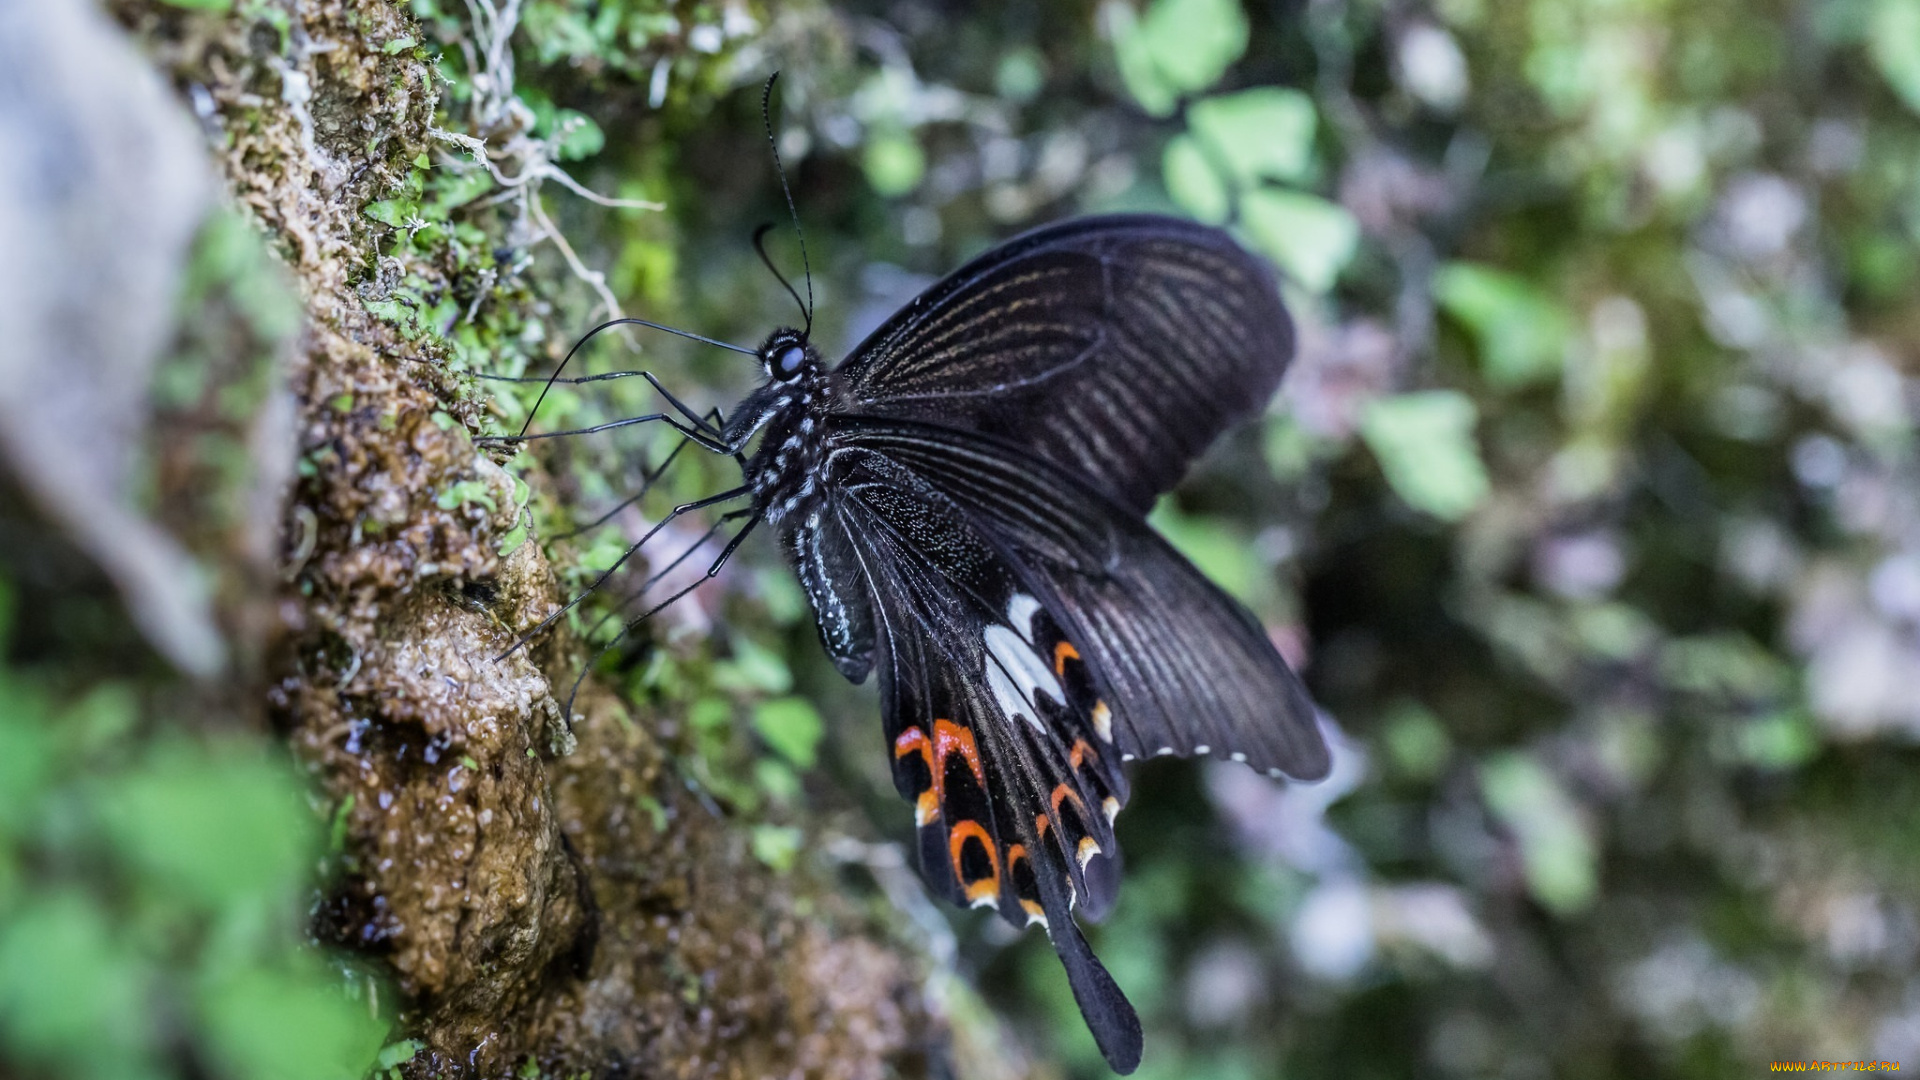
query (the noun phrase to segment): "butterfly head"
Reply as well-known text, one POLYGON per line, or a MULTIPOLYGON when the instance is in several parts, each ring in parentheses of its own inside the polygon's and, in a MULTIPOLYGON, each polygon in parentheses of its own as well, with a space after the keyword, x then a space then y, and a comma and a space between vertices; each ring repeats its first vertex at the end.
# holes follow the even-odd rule
POLYGON ((820 357, 803 332, 789 328, 782 328, 771 335, 758 351, 768 377, 776 382, 796 385, 820 369, 820 357))

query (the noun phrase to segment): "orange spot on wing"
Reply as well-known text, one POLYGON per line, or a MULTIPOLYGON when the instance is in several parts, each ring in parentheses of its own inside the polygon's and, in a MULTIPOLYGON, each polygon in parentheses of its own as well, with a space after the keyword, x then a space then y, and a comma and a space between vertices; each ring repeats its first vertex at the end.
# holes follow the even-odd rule
POLYGON ((1077 650, 1069 641, 1062 640, 1055 647, 1054 665, 1056 670, 1056 675, 1064 675, 1066 663, 1070 659, 1077 660, 1081 658, 1081 654, 1077 650))
POLYGON ((1070 765, 1076 770, 1080 769, 1085 761, 1098 758, 1097 752, 1083 739, 1076 739, 1070 751, 1070 765))
POLYGON ((916 727, 907 729, 896 738, 894 750, 897 760, 917 753, 926 765, 931 784, 915 798, 916 824, 922 826, 937 820, 945 800, 944 789, 948 756, 957 752, 963 757, 982 790, 986 788, 985 772, 974 735, 970 729, 946 719, 936 719, 933 723, 933 736, 930 741, 923 729, 916 727))
POLYGON ((1000 862, 991 838, 984 826, 973 819, 954 823, 949 835, 950 855, 956 879, 962 882, 969 903, 974 904, 999 897, 1000 862), (970 882, 965 877, 962 854, 968 839, 977 839, 986 853, 989 861, 990 871, 988 875, 970 882))
POLYGON ((1037 815, 1035 821, 1037 834, 1043 839, 1051 823, 1049 815, 1044 814, 1037 815))
POLYGON ((970 729, 944 719, 935 719, 934 724, 933 751, 936 777, 944 776, 947 756, 957 750, 966 759, 979 785, 985 791, 986 779, 983 765, 974 736, 970 729))
POLYGON ((1062 802, 1070 799, 1075 807, 1080 819, 1083 823, 1087 820, 1085 804, 1080 795, 1068 784, 1064 782, 1055 787, 1051 795, 1050 801, 1054 815, 1058 816, 1062 802))
POLYGON ((902 732, 896 739, 894 752, 897 760, 917 753, 925 763, 930 779, 930 786, 918 794, 915 801, 916 826, 925 826, 938 818, 943 794, 944 777, 936 765, 935 746, 930 743, 922 729, 915 727, 902 732))
POLYGON ((922 754, 930 770, 932 766, 931 748, 923 730, 917 727, 912 727, 901 733, 896 739, 894 749, 896 759, 904 757, 911 753, 917 752, 922 754))

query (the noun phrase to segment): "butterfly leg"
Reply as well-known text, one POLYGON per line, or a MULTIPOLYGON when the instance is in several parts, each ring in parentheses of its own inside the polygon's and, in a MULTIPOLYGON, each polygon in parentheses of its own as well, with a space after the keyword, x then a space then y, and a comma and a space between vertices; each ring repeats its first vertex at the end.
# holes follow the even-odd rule
MULTIPOLYGON (((511 647, 494 659, 501 660, 508 658, 578 605, 582 600, 600 587, 655 535, 671 522, 683 514, 748 494, 749 488, 739 487, 699 500, 677 506, 634 543, 586 589, 571 599, 558 610, 521 635, 511 647)), ((726 552, 731 553, 731 545, 726 552)))
POLYGON ((614 608, 601 616, 584 634, 590 639, 611 619, 619 615, 622 610, 644 597, 649 590, 667 575, 685 563, 687 559, 704 546, 728 524, 750 515, 753 511, 749 508, 730 512, 721 516, 703 534, 672 560, 649 575, 638 589, 617 603, 614 608))
MULTIPOLYGON (((643 469, 641 485, 635 493, 620 502, 592 522, 555 535, 551 539, 556 540, 567 539, 597 529, 623 510, 644 498, 681 452, 692 440, 684 437, 657 467, 651 470, 643 469)), ((719 408, 709 410, 708 416, 714 417, 717 423, 722 415, 719 408)))
POLYGON ((570 729, 572 721, 572 709, 581 684, 596 663, 621 640, 639 625, 715 577, 762 519, 755 513, 731 539, 703 576, 624 624, 619 633, 584 666, 571 688, 563 713, 570 729))

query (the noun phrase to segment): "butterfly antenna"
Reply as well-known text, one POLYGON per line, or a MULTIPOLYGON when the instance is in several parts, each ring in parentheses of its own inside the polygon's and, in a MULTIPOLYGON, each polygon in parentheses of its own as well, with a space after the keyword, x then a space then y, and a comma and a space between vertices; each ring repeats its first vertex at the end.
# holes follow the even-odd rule
POLYGON ((764 265, 787 290, 801 310, 810 331, 810 315, 807 304, 801 298, 790 282, 780 271, 771 259, 764 246, 764 236, 776 226, 770 223, 758 226, 753 235, 753 244, 764 265))
POLYGON ((770 115, 770 97, 779 74, 776 70, 769 78, 763 91, 763 122, 782 189, 799 244, 803 265, 807 294, 804 306, 805 324, 802 334, 803 338, 810 336, 814 305, 810 267, 796 207, 778 150, 770 115))

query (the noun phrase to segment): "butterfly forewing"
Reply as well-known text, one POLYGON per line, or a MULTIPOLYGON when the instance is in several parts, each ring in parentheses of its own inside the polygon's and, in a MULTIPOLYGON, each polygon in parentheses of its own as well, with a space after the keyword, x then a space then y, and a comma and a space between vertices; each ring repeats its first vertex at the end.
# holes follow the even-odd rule
POLYGON ((1293 331, 1270 271, 1220 231, 1162 216, 1118 215, 1084 218, 1032 232, 975 260, 920 297, 870 336, 835 373, 845 386, 850 411, 922 420, 988 433, 1021 445, 1106 492, 1122 505, 1142 513, 1180 478, 1189 462, 1232 422, 1260 410, 1276 389, 1292 349, 1293 331))

